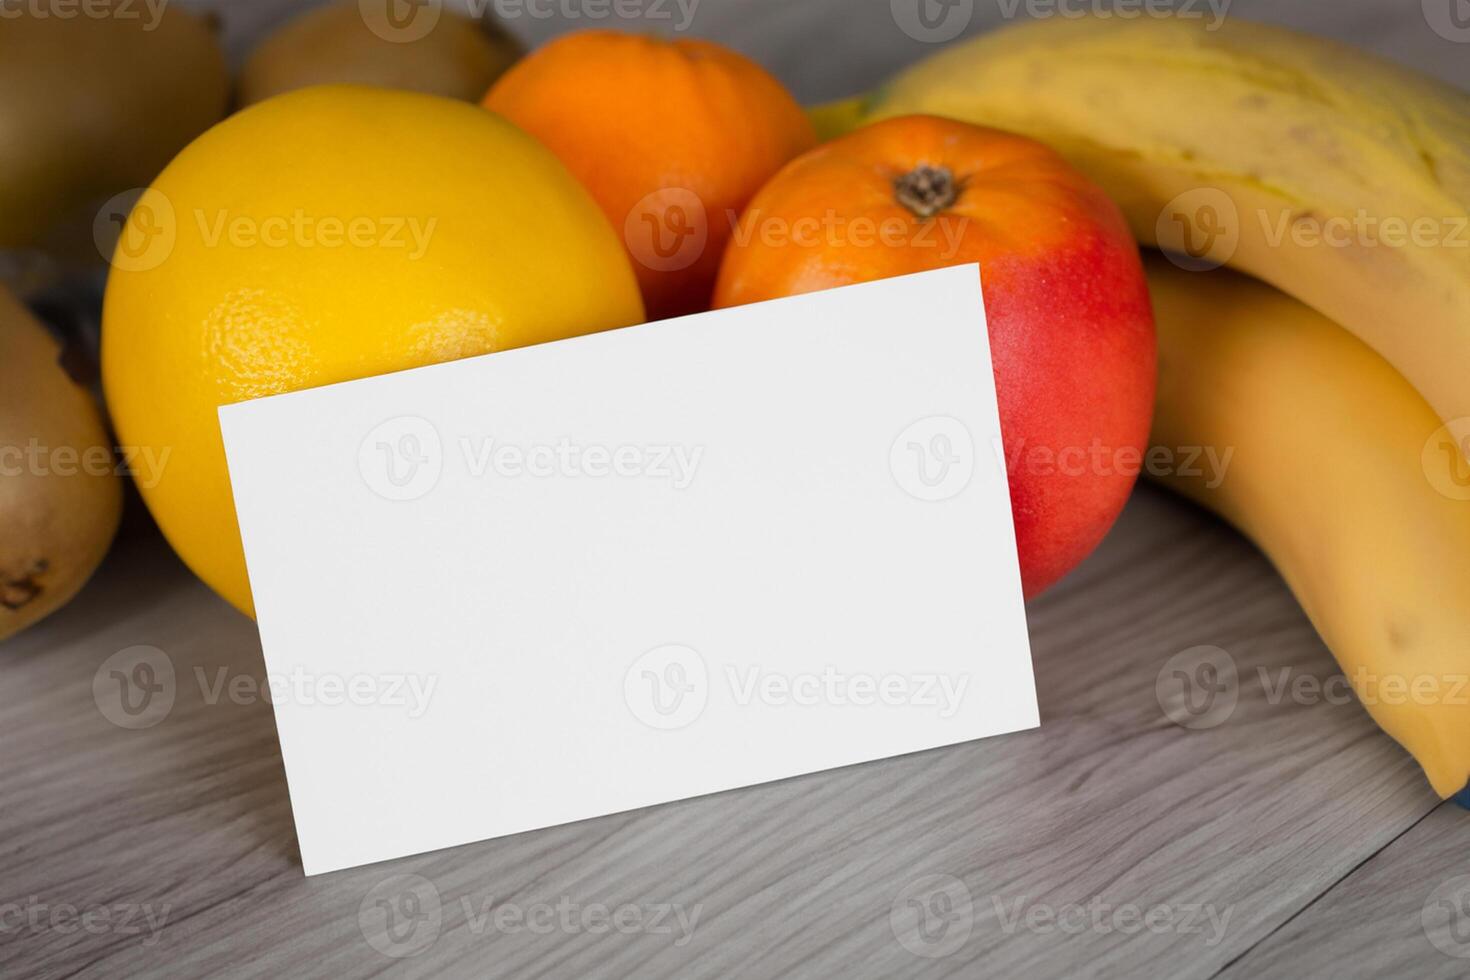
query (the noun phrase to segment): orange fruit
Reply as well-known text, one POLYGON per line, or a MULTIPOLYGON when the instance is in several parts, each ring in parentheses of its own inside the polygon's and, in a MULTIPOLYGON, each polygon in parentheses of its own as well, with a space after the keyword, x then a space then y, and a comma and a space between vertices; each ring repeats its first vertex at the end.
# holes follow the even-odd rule
POLYGON ((699 40, 673 40, 589 30, 564 36, 536 51, 502 76, 485 97, 484 105, 510 119, 549 147, 590 191, 620 234, 633 261, 650 319, 666 318, 706 309, 722 255, 738 215, 758 189, 788 161, 816 144, 816 136, 804 111, 780 83, 752 61, 719 45, 699 40))

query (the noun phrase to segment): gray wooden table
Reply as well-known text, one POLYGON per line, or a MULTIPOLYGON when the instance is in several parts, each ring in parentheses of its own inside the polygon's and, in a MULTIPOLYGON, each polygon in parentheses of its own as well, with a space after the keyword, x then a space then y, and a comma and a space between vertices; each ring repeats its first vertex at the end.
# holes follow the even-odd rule
MULTIPOLYGON (((1145 486, 1098 554, 1030 610, 1042 729, 309 879, 302 876, 270 704, 255 693, 264 673, 255 628, 191 577, 136 514, 95 582, 63 613, 0 648, 0 976, 407 976, 544 977, 902 976, 1459 977, 1470 973, 1469 814, 1436 799, 1411 760, 1375 728, 1357 703, 1332 696, 1280 697, 1282 677, 1330 680, 1335 666, 1277 575, 1246 542, 1205 514, 1145 486), (172 707, 158 724, 134 730, 93 683, 109 657, 142 644, 163 651, 173 669, 172 707), (1168 693, 1170 672, 1200 656, 1226 658, 1236 677, 1202 713, 1190 714, 1168 693)), ((928 49, 898 30, 888 0, 701 0, 689 33, 720 38, 763 60, 809 101, 863 89, 928 49)), ((1430 31, 1417 0, 1236 1, 1230 12, 1352 39, 1461 84, 1470 83, 1470 48, 1430 31)), ((225 8, 231 36, 242 42, 282 16, 281 3, 225 8)), ((971 30, 986 29, 1013 5, 976 0, 971 30)), ((569 25, 522 15, 512 25, 537 40, 569 25)))

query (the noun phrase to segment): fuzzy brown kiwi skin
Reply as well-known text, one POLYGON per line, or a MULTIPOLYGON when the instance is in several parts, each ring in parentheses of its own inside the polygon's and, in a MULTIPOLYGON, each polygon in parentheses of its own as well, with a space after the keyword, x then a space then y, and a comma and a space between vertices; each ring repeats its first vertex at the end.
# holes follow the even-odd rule
POLYGON ((251 52, 239 76, 238 104, 246 106, 287 91, 317 84, 364 84, 415 91, 478 102, 495 80, 524 54, 523 46, 494 19, 476 21, 444 8, 430 33, 413 41, 397 41, 378 36, 366 25, 356 0, 341 0, 297 15, 268 36, 251 52))
POLYGON ((150 5, 119 0, 88 0, 88 13, 70 17, 40 16, 28 5, 17 5, 20 12, 0 20, 0 232, 0 250, 39 248, 57 255, 101 263, 92 231, 100 206, 115 195, 147 186, 176 154, 228 112, 231 88, 227 64, 215 33, 207 21, 176 4, 150 5))
POLYGON ((19 632, 62 607, 80 590, 107 553, 122 513, 123 491, 108 433, 93 394, 73 379, 61 362, 62 347, 13 295, 0 286, 0 640, 19 632))

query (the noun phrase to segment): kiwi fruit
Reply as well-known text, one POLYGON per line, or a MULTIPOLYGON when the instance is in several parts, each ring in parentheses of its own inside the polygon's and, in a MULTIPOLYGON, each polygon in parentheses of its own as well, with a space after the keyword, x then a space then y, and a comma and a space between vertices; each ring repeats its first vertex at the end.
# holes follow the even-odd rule
POLYGON ((356 0, 347 0, 310 10, 289 21, 260 43, 249 56, 239 78, 239 102, 245 106, 287 91, 318 84, 351 83, 410 90, 470 101, 480 101, 493 82, 523 55, 522 45, 495 21, 475 21, 439 6, 419 6, 417 16, 434 18, 432 26, 400 33, 387 21, 371 26, 356 0))
POLYGON ((93 393, 69 374, 62 362, 62 347, 9 291, 0 286, 0 640, 19 631, 61 607, 75 595, 106 555, 122 513, 123 485, 114 451, 93 393))
POLYGON ((146 4, 133 0, 89 0, 65 18, 27 3, 0 21, 0 249, 42 248, 65 252, 80 241, 91 251, 98 207, 114 195, 148 185, 181 149, 223 116, 229 107, 230 81, 224 57, 211 24, 173 4, 146 4))

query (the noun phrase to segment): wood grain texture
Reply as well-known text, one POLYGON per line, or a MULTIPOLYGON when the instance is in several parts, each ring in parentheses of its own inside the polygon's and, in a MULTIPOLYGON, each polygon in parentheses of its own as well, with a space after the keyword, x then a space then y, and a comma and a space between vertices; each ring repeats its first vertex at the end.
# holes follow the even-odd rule
MULTIPOLYGON (((1239 536, 1189 506, 1144 487, 1099 553, 1030 611, 1043 729, 464 847, 308 880, 301 873, 270 704, 249 691, 264 678, 255 628, 196 582, 146 524, 127 533, 96 580, 66 612, 0 647, 0 976, 615 977, 1281 976, 1464 975, 1467 961, 1434 945, 1421 914, 1438 886, 1464 868, 1467 814, 1438 803, 1415 766, 1352 702, 1279 697, 1281 677, 1331 678, 1335 667, 1278 577, 1239 536), (110 656, 141 643, 166 653, 177 685, 172 708, 158 725, 134 732, 109 722, 93 682, 110 656), (1237 676, 1196 729, 1173 723, 1175 657, 1200 644, 1223 649, 1237 676), (608 931, 576 917, 602 907, 642 919, 608 931), (383 931, 385 909, 403 913, 397 943, 383 931), (913 930, 915 907, 933 912, 927 936, 913 930), (212 694, 221 679, 240 693, 212 694)), ((932 49, 897 30, 888 0, 701 0, 689 33, 727 41, 766 64, 808 101, 861 91, 932 49)), ((1230 12, 1356 41, 1464 85, 1469 49, 1433 35, 1413 1, 1237 0, 1230 12)), ((291 0, 223 5, 234 53, 298 5, 291 0)), ((580 23, 522 17, 510 27, 533 42, 580 23)), ((976 0, 971 33, 993 26, 1012 5, 976 0)), ((520 745, 465 746, 465 751, 535 751, 520 745)))
POLYGON ((168 916, 156 937, 49 927, 8 932, 0 949, 0 971, 32 975, 361 976, 387 968, 402 976, 947 976, 981 968, 989 975, 1208 977, 1250 949, 1438 805, 1413 763, 1354 704, 1273 702, 1259 669, 1329 677, 1333 665, 1289 595, 1263 560, 1225 526, 1146 487, 1097 556, 1030 611, 1043 729, 547 830, 308 880, 301 875, 269 704, 208 697, 220 671, 260 681, 264 671, 253 626, 205 591, 147 531, 126 538, 76 608, 4 647, 4 807, 0 814, 0 872, 9 902, 144 907, 168 916), (172 710, 156 727, 130 732, 107 721, 93 695, 93 676, 111 654, 139 643, 166 651, 178 684, 172 710), (1155 689, 1160 672, 1177 652, 1199 643, 1226 649, 1239 670, 1235 709, 1215 727, 1193 730, 1171 723, 1155 689), (687 942, 679 931, 596 934, 576 923, 542 932, 496 926, 493 909, 601 905, 698 912, 687 942), (427 878, 440 900, 434 940, 414 956, 388 957, 369 944, 363 903, 400 900, 407 874, 427 878), (971 930, 959 948, 939 958, 891 915, 931 874, 958 878, 971 898, 951 927, 971 930), (1173 925, 1150 932, 1113 913, 1163 907, 1173 925), (1023 918, 1034 907, 1063 915, 1059 927, 1023 918))
POLYGON ((1223 978, 1291 978, 1360 976, 1438 978, 1462 978, 1470 974, 1470 863, 1466 859, 1466 812, 1451 805, 1440 806, 1225 971, 1223 978))

